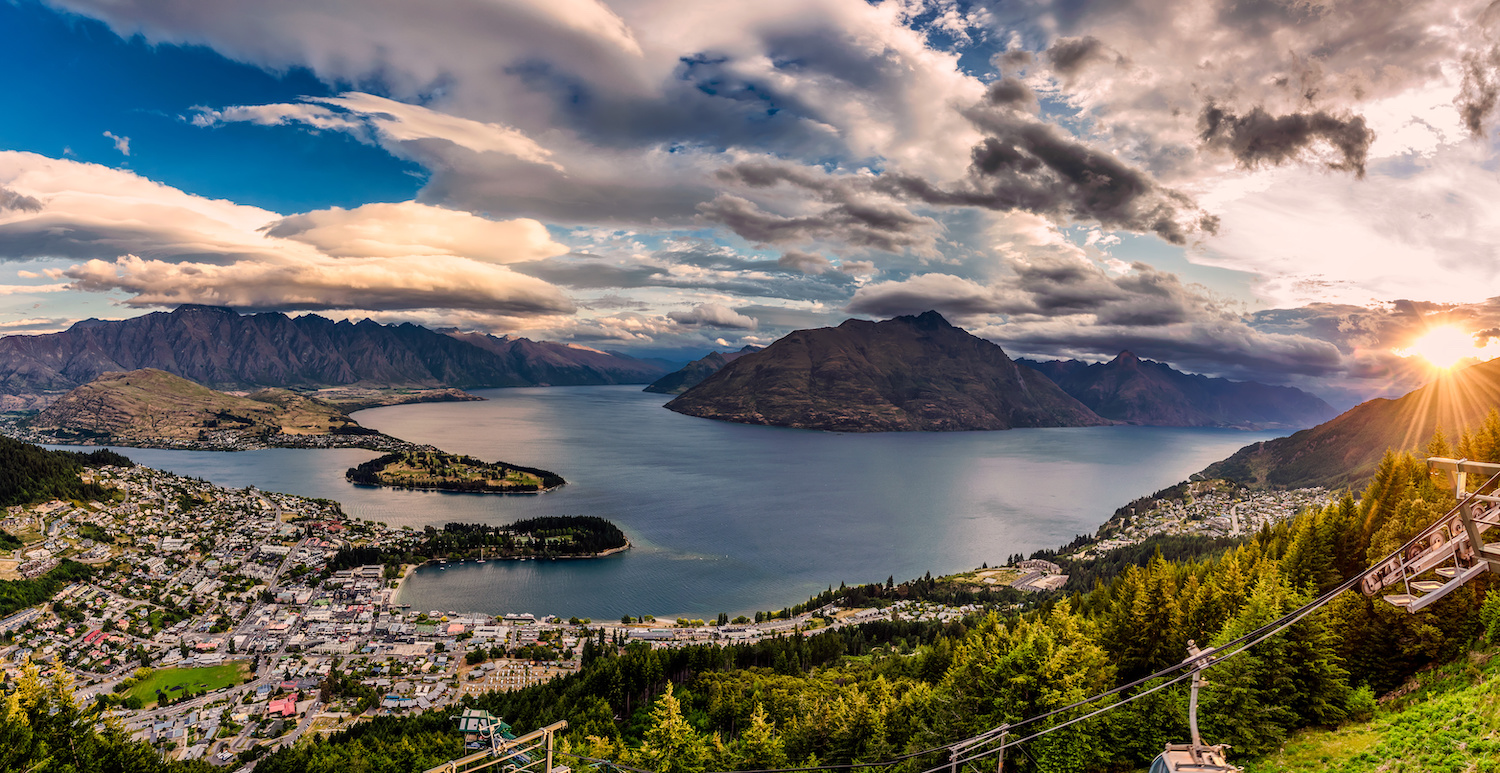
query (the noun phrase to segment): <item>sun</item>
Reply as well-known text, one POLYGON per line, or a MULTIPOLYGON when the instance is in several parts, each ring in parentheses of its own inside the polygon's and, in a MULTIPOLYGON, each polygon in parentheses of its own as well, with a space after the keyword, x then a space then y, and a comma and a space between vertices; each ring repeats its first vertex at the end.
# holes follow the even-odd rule
POLYGON ((1476 345, 1473 335, 1453 326, 1441 326, 1432 328, 1411 343, 1402 353, 1406 355, 1420 356, 1433 366, 1444 369, 1451 368, 1463 359, 1482 356, 1482 352, 1476 345))

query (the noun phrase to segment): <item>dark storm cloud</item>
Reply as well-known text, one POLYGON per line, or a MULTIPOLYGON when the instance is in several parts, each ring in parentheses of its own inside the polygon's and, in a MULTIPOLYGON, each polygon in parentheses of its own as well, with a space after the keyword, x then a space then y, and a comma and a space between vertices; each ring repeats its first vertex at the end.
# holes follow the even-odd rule
POLYGON ((928 241, 927 233, 935 226, 932 220, 914 215, 899 206, 875 202, 847 201, 811 214, 799 216, 785 216, 764 210, 751 201, 732 195, 720 195, 713 200, 699 205, 698 210, 707 220, 724 225, 746 240, 763 244, 806 242, 824 239, 838 239, 852 245, 892 252, 924 244, 928 241))
POLYGON ((906 175, 884 175, 873 185, 884 192, 934 205, 971 206, 998 211, 1026 211, 1060 220, 1094 221, 1107 228, 1153 233, 1173 244, 1186 244, 1191 228, 1183 222, 1196 208, 1191 198, 1157 184, 1146 172, 1131 166, 1107 152, 1087 146, 1053 125, 993 111, 973 111, 974 122, 990 135, 972 150, 969 177, 954 187, 939 187, 924 179, 906 175))
POLYGON ((37 198, 22 194, 7 188, 0 186, 0 211, 10 210, 32 212, 40 212, 44 206, 37 198))
POLYGON ((1072 76, 1094 61, 1105 61, 1118 56, 1112 56, 1107 47, 1093 35, 1074 38, 1063 38, 1058 40, 1047 50, 1046 54, 1054 70, 1064 76, 1072 76))
POLYGON ((1328 162, 1331 169, 1355 172, 1358 177, 1364 177, 1366 160, 1375 133, 1366 126, 1363 116, 1335 115, 1321 111, 1274 116, 1258 105, 1246 114, 1237 115, 1211 101, 1206 103, 1200 116, 1201 138, 1207 146, 1229 151, 1245 168, 1254 168, 1265 164, 1276 166, 1295 159, 1319 141, 1326 142, 1336 150, 1340 160, 1328 162))
POLYGON ((998 211, 1025 211, 1063 221, 1093 221, 1101 226, 1155 234, 1174 244, 1185 244, 1193 229, 1211 225, 1189 197, 1158 184, 1149 174, 1080 141, 1059 128, 1006 106, 971 109, 966 115, 988 136, 972 149, 968 176, 952 184, 938 183, 916 175, 891 173, 875 176, 832 176, 811 168, 764 162, 740 164, 717 173, 722 181, 763 189, 785 184, 807 191, 835 206, 813 216, 785 217, 765 212, 747 200, 727 195, 699 208, 709 219, 726 224, 746 239, 763 242, 781 242, 838 235, 855 244, 889 250, 921 243, 933 224, 898 207, 866 203, 871 193, 909 202, 946 207, 974 207, 998 211))
POLYGON ((1029 110, 1035 110, 1038 106, 1038 100, 1031 88, 1017 78, 1007 77, 994 81, 987 90, 986 97, 989 104, 997 106, 1009 106, 1029 110))
POLYGON ((1493 113, 1500 98, 1500 47, 1494 47, 1485 53, 1471 52, 1462 57, 1463 77, 1459 94, 1455 99, 1455 104, 1465 125, 1475 138, 1485 137, 1485 123, 1493 113))

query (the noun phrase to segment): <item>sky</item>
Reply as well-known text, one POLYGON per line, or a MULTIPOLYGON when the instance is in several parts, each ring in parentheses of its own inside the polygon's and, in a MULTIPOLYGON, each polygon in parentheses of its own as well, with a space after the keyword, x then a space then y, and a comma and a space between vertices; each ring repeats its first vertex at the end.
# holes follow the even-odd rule
POLYGON ((1124 349, 1196 373, 1304 387, 1342 408, 1369 397, 1400 395, 1434 375, 1422 348, 1434 329, 1462 357, 1500 354, 1500 150, 1494 132, 1500 98, 1500 4, 1443 0, 1028 0, 994 3, 947 0, 256 0, 7 0, 0 12, 0 334, 51 333, 84 318, 118 319, 188 303, 479 330, 677 359, 774 340, 792 330, 934 310, 1017 356, 1108 360, 1124 349))

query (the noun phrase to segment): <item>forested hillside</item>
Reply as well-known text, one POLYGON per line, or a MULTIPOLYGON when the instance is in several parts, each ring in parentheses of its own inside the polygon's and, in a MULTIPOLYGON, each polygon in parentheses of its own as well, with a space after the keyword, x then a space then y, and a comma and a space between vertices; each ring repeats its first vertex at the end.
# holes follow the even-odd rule
POLYGON ((73 693, 69 675, 59 668, 44 678, 36 665, 27 664, 17 682, 6 686, 9 694, 0 698, 0 771, 44 771, 59 773, 127 772, 132 773, 207 773, 216 769, 203 761, 167 762, 148 744, 133 740, 115 724, 102 722, 96 704, 80 706, 73 693))
MULTIPOLYGON (((877 760, 933 747, 1058 707, 1182 661, 1188 641, 1221 644, 1278 617, 1363 569, 1453 505, 1416 457, 1387 455, 1363 495, 1305 514, 1209 557, 1175 562, 1159 556, 1106 577, 1091 589, 1018 617, 987 616, 948 624, 888 623, 748 646, 662 650, 592 641, 583 672, 539 687, 472 699, 524 731, 561 718, 568 720, 567 751, 673 773, 877 760)), ((1296 728, 1337 724, 1373 712, 1376 696, 1400 685, 1421 667, 1458 658, 1477 640, 1483 604, 1489 617, 1500 614, 1500 592, 1485 601, 1489 575, 1417 616, 1350 592, 1278 636, 1213 668, 1200 717, 1209 741, 1230 743, 1240 761, 1274 751, 1296 728)), ((1008 770, 1111 770, 1143 766, 1166 742, 1186 739, 1186 689, 1178 684, 1099 717, 1028 743, 1026 754, 1007 757, 1008 770)), ((446 711, 399 719, 382 719, 275 754, 261 764, 260 771, 420 769, 461 753, 446 711)), ((947 759, 942 751, 903 762, 897 769, 923 770, 947 759)))
POLYGON ((0 506, 46 501, 52 499, 107 499, 108 491, 97 485, 83 483, 78 476, 84 468, 109 465, 128 466, 132 464, 129 459, 106 449, 87 453, 48 450, 0 435, 0 506))

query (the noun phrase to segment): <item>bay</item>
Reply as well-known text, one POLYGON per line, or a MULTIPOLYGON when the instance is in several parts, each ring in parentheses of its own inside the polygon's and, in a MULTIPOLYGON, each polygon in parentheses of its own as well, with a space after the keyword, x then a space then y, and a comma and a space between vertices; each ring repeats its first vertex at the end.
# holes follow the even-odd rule
POLYGON ((840 434, 731 424, 678 415, 661 408, 668 396, 640 392, 639 385, 480 390, 485 402, 419 404, 366 410, 355 416, 364 426, 448 451, 553 470, 570 482, 557 491, 539 495, 480 495, 356 488, 344 481, 343 470, 376 455, 369 451, 272 449, 233 453, 126 449, 140 463, 221 484, 335 499, 354 517, 419 527, 457 521, 498 524, 541 515, 598 515, 624 528, 635 547, 622 555, 588 561, 471 563, 420 569, 404 585, 400 600, 419 610, 513 612, 616 619, 625 614, 704 618, 793 605, 830 586, 951 573, 1065 543, 1079 533, 1091 533, 1120 505, 1175 483, 1246 444, 1284 434, 1213 429, 1132 427, 1021 429, 997 432, 840 434))

